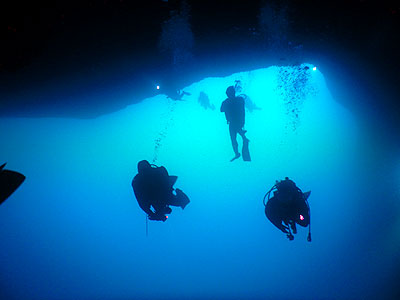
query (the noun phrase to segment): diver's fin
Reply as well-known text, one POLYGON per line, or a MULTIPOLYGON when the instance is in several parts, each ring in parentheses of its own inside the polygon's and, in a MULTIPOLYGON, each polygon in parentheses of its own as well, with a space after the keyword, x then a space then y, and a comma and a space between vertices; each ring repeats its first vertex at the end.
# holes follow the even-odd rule
POLYGON ((180 205, 183 210, 190 202, 190 199, 188 197, 181 189, 177 188, 176 191, 177 198, 178 198, 181 203, 181 205, 180 205))
POLYGON ((311 193, 311 191, 310 191, 303 193, 303 196, 306 201, 309 197, 311 193))
POLYGON ((6 163, 4 163, 4 164, 0 166, 0 171, 5 167, 6 163))
POLYGON ((239 153, 235 155, 236 156, 229 161, 232 162, 237 159, 240 158, 241 154, 240 156, 240 153, 239 153))
MULTIPOLYGON (((2 170, 0 173, 0 204, 1 204, 19 187, 25 179, 25 176, 20 173, 8 170, 2 170)), ((3 166, 0 167, 4 167, 4 164, 3 166)))
POLYGON ((251 161, 251 159, 249 149, 249 140, 246 138, 243 139, 242 156, 244 161, 251 161))

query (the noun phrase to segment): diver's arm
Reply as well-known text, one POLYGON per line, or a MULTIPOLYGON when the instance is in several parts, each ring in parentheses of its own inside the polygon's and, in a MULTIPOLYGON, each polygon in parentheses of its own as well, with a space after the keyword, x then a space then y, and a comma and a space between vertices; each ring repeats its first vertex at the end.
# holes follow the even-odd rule
POLYGON ((221 112, 225 113, 225 117, 228 125, 230 122, 229 118, 230 119, 229 113, 227 111, 227 103, 228 99, 227 99, 223 101, 221 105, 220 112, 221 112))
POLYGON ((154 212, 150 209, 150 205, 148 206, 141 205, 139 201, 139 205, 144 212, 148 215, 150 216, 154 215, 154 212))
POLYGON ((150 208, 150 204, 149 202, 145 200, 145 198, 140 191, 136 184, 135 180, 133 180, 132 185, 135 196, 140 207, 143 211, 149 215, 150 215, 154 214, 152 210, 150 208))
POLYGON ((141 197, 139 196, 135 193, 136 198, 139 205, 142 210, 149 215, 153 215, 154 213, 150 208, 150 204, 141 197))
POLYGON ((225 101, 223 101, 220 108, 220 112, 225 112, 225 101))
POLYGON ((138 203, 140 207, 145 213, 149 215, 153 215, 155 213, 150 209, 150 205, 146 203, 143 202, 145 201, 141 201, 137 198, 138 199, 138 203))
POLYGON ((271 223, 274 225, 280 230, 285 233, 289 233, 289 228, 281 223, 283 222, 279 220, 279 221, 273 219, 267 216, 271 223))

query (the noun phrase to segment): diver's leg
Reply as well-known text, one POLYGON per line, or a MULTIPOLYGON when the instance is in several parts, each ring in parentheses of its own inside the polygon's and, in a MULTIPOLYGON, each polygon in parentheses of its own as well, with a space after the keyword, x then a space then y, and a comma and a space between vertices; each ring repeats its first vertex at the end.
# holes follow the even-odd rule
POLYGON ((273 215, 271 211, 268 210, 266 213, 266 215, 270 222, 280 230, 284 233, 288 233, 289 231, 289 227, 282 224, 282 219, 278 217, 273 215))
POLYGON ((245 133, 248 131, 243 129, 243 128, 240 128, 238 131, 238 132, 242 138, 244 142, 245 140, 248 141, 249 141, 247 137, 246 138, 245 133))
POLYGON ((236 127, 230 124, 229 127, 230 136, 233 149, 235 153, 235 157, 231 159, 231 162, 239 158, 240 156, 240 152, 239 154, 238 148, 237 135, 238 131, 236 127))
POLYGON ((233 125, 229 125, 229 130, 232 146, 234 151, 236 155, 239 154, 238 148, 237 135, 238 131, 237 130, 233 125))

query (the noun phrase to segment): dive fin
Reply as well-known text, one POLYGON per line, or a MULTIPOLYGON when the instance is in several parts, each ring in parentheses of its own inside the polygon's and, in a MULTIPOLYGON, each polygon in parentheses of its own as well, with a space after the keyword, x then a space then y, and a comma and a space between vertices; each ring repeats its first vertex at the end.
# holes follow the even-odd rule
POLYGON ((311 191, 310 191, 303 193, 303 196, 306 201, 309 197, 311 193, 311 191))
POLYGON ((0 166, 0 171, 5 167, 6 163, 4 163, 4 164, 0 166))
POLYGON ((249 140, 246 138, 243 139, 242 156, 244 161, 251 161, 251 159, 249 149, 249 140))
POLYGON ((241 154, 240 156, 240 153, 239 153, 235 155, 236 156, 229 161, 232 162, 237 159, 240 158, 241 154))
POLYGON ((190 201, 188 197, 181 189, 177 188, 176 190, 176 194, 179 199, 179 200, 181 203, 181 205, 180 205, 183 210, 190 202, 190 201))
MULTIPOLYGON (((8 170, 1 170, 0 175, 0 204, 1 204, 19 187, 25 179, 25 176, 20 173, 8 170)), ((5 166, 3 165, 0 167, 2 168, 5 166)))

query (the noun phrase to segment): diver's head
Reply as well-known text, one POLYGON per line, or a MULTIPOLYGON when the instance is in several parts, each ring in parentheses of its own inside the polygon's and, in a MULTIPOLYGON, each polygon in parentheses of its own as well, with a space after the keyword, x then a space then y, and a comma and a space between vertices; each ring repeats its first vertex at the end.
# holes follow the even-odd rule
POLYGON ((146 170, 151 169, 151 167, 150 163, 146 160, 143 160, 139 162, 137 166, 139 174, 140 173, 146 172, 146 170))
POLYGON ((230 98, 234 98, 235 96, 235 90, 234 86, 229 86, 226 91, 226 93, 229 99, 230 98))

